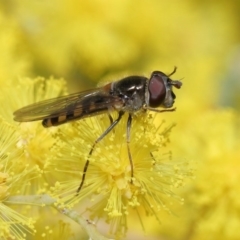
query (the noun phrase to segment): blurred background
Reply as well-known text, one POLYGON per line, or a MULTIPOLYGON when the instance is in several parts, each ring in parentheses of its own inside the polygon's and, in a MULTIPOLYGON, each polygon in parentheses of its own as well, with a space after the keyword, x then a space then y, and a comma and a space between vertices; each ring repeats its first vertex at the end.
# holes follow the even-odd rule
MULTIPOLYGON (((175 66, 179 67, 171 79, 182 79, 183 88, 175 91, 177 96, 175 105, 178 110, 174 113, 166 113, 158 117, 160 122, 164 117, 168 123, 176 122, 178 126, 173 129, 170 146, 174 159, 186 159, 194 164, 196 178, 178 192, 186 199, 183 206, 173 207, 173 212, 178 216, 173 216, 162 213, 162 224, 146 221, 149 239, 240 239, 240 153, 239 146, 240 74, 240 1, 235 1, 163 0, 124 0, 106 1, 94 0, 88 1, 68 0, 0 0, 0 83, 3 84, 13 78, 42 76, 47 78, 51 76, 66 79, 70 93, 95 87, 100 81, 112 81, 133 74, 149 76, 154 69, 170 74, 175 66)), ((131 228, 131 236, 143 235, 131 228)))

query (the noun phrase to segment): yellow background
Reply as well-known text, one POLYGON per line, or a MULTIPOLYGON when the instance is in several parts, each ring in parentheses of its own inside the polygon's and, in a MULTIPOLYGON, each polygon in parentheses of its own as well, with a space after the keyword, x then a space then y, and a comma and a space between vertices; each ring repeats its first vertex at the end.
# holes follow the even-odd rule
POLYGON ((177 96, 175 105, 178 110, 174 113, 166 113, 159 116, 159 122, 163 118, 171 123, 176 122, 177 126, 173 131, 169 146, 175 159, 186 159, 196 163, 196 177, 181 193, 186 199, 186 204, 175 210, 178 217, 163 215, 162 226, 147 221, 150 228, 150 234, 163 239, 236 239, 240 237, 239 231, 240 225, 239 217, 240 205, 237 200, 240 196, 239 185, 240 163, 239 141, 240 73, 240 49, 239 44, 240 14, 240 1, 191 1, 127 0, 107 1, 93 0, 89 1, 45 0, 1 0, 0 8, 0 83, 4 84, 10 79, 20 77, 52 76, 67 79, 69 92, 79 91, 96 86, 99 81, 112 81, 131 74, 150 75, 153 70, 160 70, 169 74, 176 65, 178 69, 172 79, 182 79, 183 88, 175 91, 177 96))

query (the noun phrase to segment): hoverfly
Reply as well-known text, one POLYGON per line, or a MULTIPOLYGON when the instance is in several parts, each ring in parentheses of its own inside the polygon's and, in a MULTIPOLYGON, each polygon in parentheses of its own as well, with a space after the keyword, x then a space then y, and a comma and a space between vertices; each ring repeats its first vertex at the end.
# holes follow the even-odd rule
POLYGON ((176 66, 172 73, 167 75, 160 71, 153 71, 149 79, 142 76, 129 76, 117 81, 112 82, 102 87, 89 90, 51 99, 38 102, 22 108, 14 112, 14 120, 20 122, 25 122, 42 120, 42 125, 45 127, 57 126, 68 122, 106 113, 108 114, 111 124, 94 142, 90 150, 84 167, 81 181, 76 193, 78 194, 83 186, 89 164, 89 160, 97 143, 100 141, 118 124, 125 112, 128 112, 128 117, 126 129, 127 132, 126 137, 129 160, 131 168, 131 183, 133 178, 133 163, 129 145, 130 141, 130 132, 132 120, 132 115, 136 112, 142 110, 148 110, 156 112, 160 112, 175 111, 175 108, 171 108, 173 105, 176 97, 172 90, 172 86, 173 86, 179 89, 182 84, 180 81, 170 79, 170 76, 176 72, 176 66), (118 112, 118 117, 114 121, 110 114, 114 110, 118 112), (165 109, 156 109, 160 107, 165 109))

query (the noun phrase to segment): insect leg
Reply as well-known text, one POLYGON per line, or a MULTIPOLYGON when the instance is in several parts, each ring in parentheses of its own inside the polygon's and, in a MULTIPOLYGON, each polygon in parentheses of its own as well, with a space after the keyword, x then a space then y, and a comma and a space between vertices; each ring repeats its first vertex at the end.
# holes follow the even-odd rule
POLYGON ((109 112, 108 111, 108 115, 110 122, 110 124, 113 124, 113 118, 109 112))
POLYGON ((132 116, 130 113, 128 118, 127 125, 127 147, 129 159, 130 164, 131 168, 131 183, 133 183, 133 165, 132 156, 130 150, 130 145, 129 147, 130 141, 130 133, 132 120, 132 116))
POLYGON ((124 113, 123 111, 120 111, 117 119, 114 121, 112 123, 97 140, 96 139, 88 155, 88 157, 83 170, 83 173, 81 182, 77 190, 77 194, 76 194, 77 196, 80 191, 83 185, 85 180, 86 174, 88 167, 89 163, 89 159, 92 154, 95 147, 97 143, 101 141, 114 127, 118 124, 122 117, 124 113))
POLYGON ((176 108, 162 109, 157 109, 146 106, 143 106, 143 109, 152 111, 157 112, 172 112, 176 110, 176 108))

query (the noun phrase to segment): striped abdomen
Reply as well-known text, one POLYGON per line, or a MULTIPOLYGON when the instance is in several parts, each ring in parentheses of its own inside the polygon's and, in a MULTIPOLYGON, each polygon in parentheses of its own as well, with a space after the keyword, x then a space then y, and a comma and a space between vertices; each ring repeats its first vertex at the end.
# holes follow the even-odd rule
POLYGON ((42 125, 45 127, 57 126, 65 123, 70 121, 79 120, 83 118, 90 117, 96 115, 101 114, 107 111, 109 107, 105 98, 105 96, 92 96, 92 97, 88 99, 89 98, 83 99, 86 101, 82 101, 79 105, 75 105, 69 106, 69 109, 67 113, 60 112, 59 115, 54 114, 54 118, 50 116, 48 117, 42 121, 42 125))

